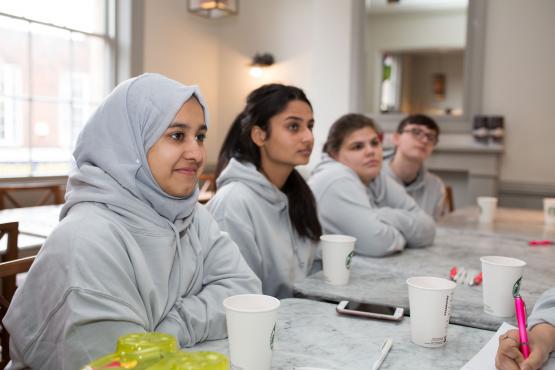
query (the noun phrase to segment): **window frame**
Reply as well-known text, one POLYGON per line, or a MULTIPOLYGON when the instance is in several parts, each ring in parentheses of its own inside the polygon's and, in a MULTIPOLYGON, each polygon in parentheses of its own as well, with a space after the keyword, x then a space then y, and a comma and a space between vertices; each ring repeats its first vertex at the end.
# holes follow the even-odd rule
MULTIPOLYGON (((105 9, 104 18, 104 29, 103 33, 88 32, 15 15, 0 12, 1 16, 34 24, 50 27, 59 30, 69 31, 70 35, 75 33, 99 39, 107 48, 105 55, 106 71, 103 83, 106 88, 106 94, 114 88, 118 81, 124 80, 130 77, 131 72, 139 73, 142 66, 142 60, 135 62, 131 61, 131 56, 137 56, 137 50, 130 56, 122 55, 122 50, 127 50, 119 44, 131 45, 131 40, 137 40, 133 43, 142 43, 142 32, 138 37, 132 34, 131 30, 138 27, 137 23, 142 16, 143 0, 103 0, 105 9), (122 26, 131 31, 122 33, 122 26)), ((0 176, 0 182, 38 178, 36 179, 53 178, 65 178, 68 174, 54 173, 33 173, 33 169, 21 175, 9 174, 8 177, 0 176)), ((24 116, 31 117, 31 103, 45 101, 39 96, 30 92, 21 103, 28 103, 26 107, 21 107, 24 116)), ((29 124, 21 119, 14 124, 19 126, 19 141, 21 144, 23 124, 29 124)), ((57 98, 58 109, 62 109, 62 105, 74 104, 73 99, 68 102, 61 102, 61 96, 57 98)), ((34 155, 29 154, 26 163, 31 167, 34 155)), ((31 144, 27 147, 30 154, 36 146, 31 144)), ((53 127, 60 127, 61 123, 59 119, 58 122, 53 122, 53 127)), ((61 140, 58 147, 62 150, 66 145, 61 140)), ((26 48, 30 61, 31 51, 31 46, 26 48)), ((29 78, 30 84, 34 77, 30 74, 29 78)), ((32 63, 29 63, 28 69, 32 69, 32 63)), ((34 37, 29 33, 28 40, 34 37)), ((71 127, 76 123, 71 122, 71 127)))

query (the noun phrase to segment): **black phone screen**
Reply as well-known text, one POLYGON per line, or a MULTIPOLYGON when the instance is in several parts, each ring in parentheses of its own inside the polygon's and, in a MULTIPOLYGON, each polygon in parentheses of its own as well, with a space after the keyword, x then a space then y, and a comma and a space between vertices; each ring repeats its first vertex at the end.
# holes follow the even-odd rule
POLYGON ((346 309, 351 310, 366 312, 382 314, 387 315, 392 315, 396 312, 396 307, 387 305, 375 304, 362 303, 349 301, 345 307, 346 309))

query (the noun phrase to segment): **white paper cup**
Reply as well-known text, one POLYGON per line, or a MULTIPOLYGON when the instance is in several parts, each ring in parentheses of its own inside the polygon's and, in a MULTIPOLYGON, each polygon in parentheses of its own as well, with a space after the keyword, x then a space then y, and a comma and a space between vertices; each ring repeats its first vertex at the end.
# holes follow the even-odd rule
POLYGON ((446 342, 453 295, 456 284, 449 280, 443 278, 423 276, 424 277, 412 277, 407 280, 409 295, 411 338, 412 342, 418 345, 426 347, 438 347, 443 346, 446 342))
POLYGON ((343 285, 347 284, 349 280, 352 257, 356 238, 345 235, 337 235, 329 234, 320 236, 321 243, 323 264, 323 272, 328 282, 333 285, 343 285))
POLYGON ((498 256, 484 256, 480 258, 482 265, 483 283, 482 281, 484 307, 484 311, 489 314, 500 317, 511 317, 515 314, 514 307, 514 302, 512 294, 513 286, 518 279, 523 276, 523 269, 527 262, 514 258, 498 256))
POLYGON ((222 302, 225 307, 229 342, 231 369, 250 370, 269 370, 271 366, 272 353, 277 312, 281 302, 275 297, 257 294, 244 294, 228 297, 222 302))
POLYGON ((478 197, 477 202, 480 209, 479 222, 482 223, 492 223, 495 217, 495 213, 497 208, 498 199, 494 197, 478 197))
POLYGON ((555 198, 544 198, 543 202, 544 210, 544 219, 545 225, 547 225, 551 226, 555 225, 555 198))

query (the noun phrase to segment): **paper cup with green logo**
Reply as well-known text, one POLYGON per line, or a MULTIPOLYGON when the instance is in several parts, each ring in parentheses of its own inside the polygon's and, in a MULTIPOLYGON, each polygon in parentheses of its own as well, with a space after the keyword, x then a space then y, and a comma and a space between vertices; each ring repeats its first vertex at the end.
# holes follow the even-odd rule
POLYGON ((351 265, 356 238, 345 235, 328 234, 320 236, 320 244, 322 249, 323 269, 324 277, 325 275, 327 282, 333 285, 344 285, 348 283, 350 274, 351 265))
POLYGON ((441 278, 428 276, 420 276, 407 279, 409 295, 411 338, 412 342, 418 345, 426 347, 439 347, 444 345, 447 340, 447 332, 451 311, 453 295, 456 284, 449 280, 441 278))
POLYGON ((483 281, 482 284, 483 293, 484 311, 489 314, 500 317, 511 317, 515 315, 513 292, 513 286, 518 279, 523 276, 523 270, 526 262, 515 258, 500 256, 484 256, 480 258, 482 266, 483 281))
POLYGON ((545 225, 551 226, 555 226, 555 198, 544 198, 543 202, 544 208, 544 219, 545 225))
POLYGON ((271 363, 276 320, 280 301, 274 297, 258 294, 242 294, 226 298, 223 302, 226 313, 231 369, 244 370, 267 370, 271 369, 271 363))

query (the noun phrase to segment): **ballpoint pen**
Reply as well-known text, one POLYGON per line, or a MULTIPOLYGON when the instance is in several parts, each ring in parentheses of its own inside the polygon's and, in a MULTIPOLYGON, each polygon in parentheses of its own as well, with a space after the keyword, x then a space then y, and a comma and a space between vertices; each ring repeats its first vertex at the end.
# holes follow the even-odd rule
POLYGON ((519 333, 520 345, 520 350, 526 360, 529 356, 530 351, 529 348, 527 332, 526 315, 526 309, 525 304, 522 298, 519 293, 520 289, 520 285, 522 277, 520 277, 515 283, 513 287, 513 293, 514 301, 519 333))
POLYGON ((386 357, 392 346, 393 342, 391 338, 387 338, 384 342, 381 347, 379 356, 378 357, 374 363, 372 367, 372 370, 378 370, 386 357))

